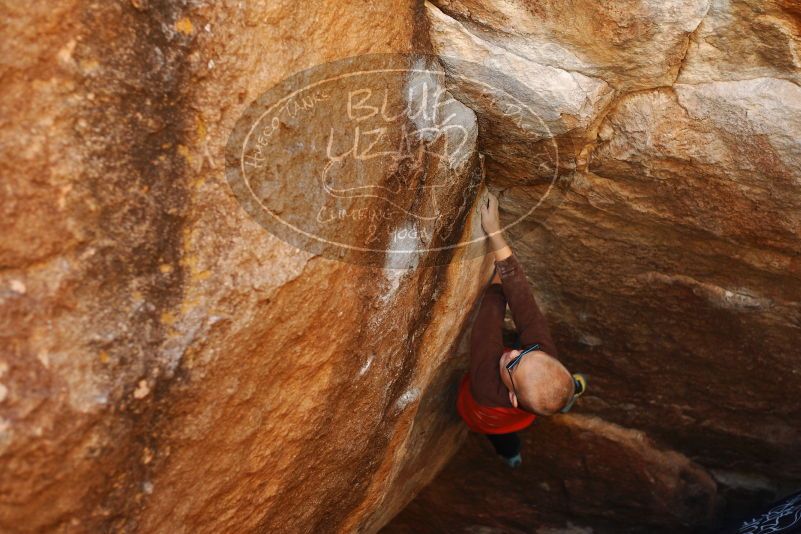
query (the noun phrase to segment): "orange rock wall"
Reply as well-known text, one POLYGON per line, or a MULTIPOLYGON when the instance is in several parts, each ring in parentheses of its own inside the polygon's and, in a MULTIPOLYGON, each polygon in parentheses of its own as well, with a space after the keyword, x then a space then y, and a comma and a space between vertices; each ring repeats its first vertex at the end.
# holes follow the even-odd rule
MULTIPOLYGON (((0 236, 0 530, 12 532, 375 532, 391 520, 447 463, 467 435, 452 410, 455 381, 466 364, 465 339, 471 311, 491 270, 489 259, 458 251, 449 263, 406 269, 344 263, 296 249, 265 231, 238 205, 225 179, 225 140, 250 102, 292 73, 336 59, 372 53, 417 51, 437 54, 476 137, 469 168, 432 170, 467 190, 479 151, 487 155, 488 187, 500 195, 503 220, 513 220, 541 198, 549 183, 537 157, 545 144, 558 148, 559 187, 533 218, 508 232, 549 317, 566 364, 589 374, 592 388, 573 416, 545 421, 527 437, 527 457, 555 458, 553 470, 527 463, 510 485, 477 436, 389 529, 437 525, 431 517, 448 517, 454 529, 610 528, 690 529, 781 493, 800 481, 801 404, 789 392, 799 390, 801 315, 801 37, 801 13, 792 1, 647 0, 604 3, 446 0, 432 2, 169 2, 158 0, 60 1, 3 4, 0 75, 0 236), (460 59, 503 71, 541 121, 536 141, 458 81, 460 59), (506 514, 504 490, 515 492, 518 512, 506 514), (459 483, 468 468, 477 474, 470 484, 459 483)), ((442 207, 460 221, 462 237, 481 235, 473 204, 443 196, 442 207)))
MULTIPOLYGON (((51 2, 37 6, 7 3, 3 6, 2 120, 2 231, 0 293, 3 350, 0 359, 0 530, 7 532, 203 532, 350 531, 362 525, 378 526, 399 510, 458 446, 461 428, 439 407, 457 363, 458 339, 489 266, 480 259, 412 271, 346 264, 300 251, 272 236, 248 217, 231 193, 224 175, 224 147, 234 123, 254 98, 298 70, 343 57, 380 52, 406 52, 418 46, 420 15, 413 2, 201 2, 183 3, 137 0, 114 2, 51 2), (430 443, 441 453, 428 455, 430 443)), ((478 221, 469 213, 464 233, 476 232, 478 221)))

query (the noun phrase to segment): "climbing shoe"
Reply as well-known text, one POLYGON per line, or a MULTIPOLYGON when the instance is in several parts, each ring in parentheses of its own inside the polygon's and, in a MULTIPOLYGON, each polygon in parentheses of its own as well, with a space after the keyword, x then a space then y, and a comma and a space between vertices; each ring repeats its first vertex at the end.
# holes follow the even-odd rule
POLYGON ((501 456, 505 463, 511 468, 515 468, 519 467, 522 463, 522 457, 520 453, 512 457, 507 457, 501 456))
POLYGON ((570 400, 565 407, 561 409, 561 413, 567 413, 573 406, 576 400, 586 391, 587 387, 587 380, 586 376, 582 374, 577 373, 572 375, 572 378, 574 382, 574 394, 570 400))

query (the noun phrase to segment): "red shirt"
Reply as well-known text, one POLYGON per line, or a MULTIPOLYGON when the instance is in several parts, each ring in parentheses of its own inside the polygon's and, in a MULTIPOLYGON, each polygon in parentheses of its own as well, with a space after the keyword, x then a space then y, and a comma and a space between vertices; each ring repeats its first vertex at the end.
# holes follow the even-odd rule
POLYGON ((457 400, 457 410, 461 417, 472 431, 484 434, 502 434, 514 432, 528 427, 536 419, 536 415, 513 407, 492 407, 484 406, 476 402, 471 392, 469 373, 466 373, 462 379, 459 389, 457 400))

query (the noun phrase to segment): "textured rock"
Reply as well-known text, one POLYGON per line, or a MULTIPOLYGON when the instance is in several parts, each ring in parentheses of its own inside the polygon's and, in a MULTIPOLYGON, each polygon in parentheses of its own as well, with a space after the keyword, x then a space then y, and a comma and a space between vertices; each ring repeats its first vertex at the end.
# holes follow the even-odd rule
POLYGON ((728 2, 721 0, 711 0, 707 14, 690 40, 687 52, 678 81, 684 83, 694 83, 710 81, 740 80, 761 77, 772 77, 791 80, 797 83, 801 75, 799 27, 799 17, 801 13, 798 3, 791 0, 747 1, 728 2))
MULTIPOLYGON (((438 467, 458 445, 461 428, 439 406, 457 362, 455 352, 470 304, 489 271, 482 259, 423 269, 388 269, 339 263, 295 249, 264 231, 238 205, 225 181, 223 152, 229 131, 250 101, 283 78, 300 69, 345 56, 411 49, 417 37, 412 2, 383 2, 367 8, 329 3, 175 3, 138 0, 87 5, 66 1, 27 7, 3 6, 2 167, 1 332, 4 350, 0 358, 0 529, 4 531, 249 532, 346 530, 387 521, 434 473, 407 476, 409 470, 438 467), (441 453, 427 454, 432 443, 441 453)), ((477 219, 461 211, 459 232, 478 232, 477 219)), ((470 168, 446 171, 466 190, 470 168)), ((442 199, 452 215, 463 208, 461 197, 442 199)), ((464 107, 460 116, 476 136, 474 115, 464 107)), ((395 228, 404 222, 397 218, 383 222, 395 228)))
POLYGON ((654 532, 675 532, 683 530, 687 524, 698 524, 711 516, 715 503, 715 482, 704 470, 676 452, 660 450, 640 432, 624 429, 592 417, 582 416, 561 416, 545 421, 540 421, 526 434, 523 466, 514 471, 502 466, 487 439, 472 433, 465 446, 431 486, 425 489, 383 532, 438 532, 458 530, 452 527, 459 524, 466 531, 497 532, 533 532, 546 532, 547 527, 573 529, 577 532, 620 532, 632 530, 654 532))
MULTIPOLYGON (((454 67, 448 63, 448 57, 456 57, 506 73, 514 73, 517 80, 521 82, 520 92, 516 96, 524 98, 549 129, 540 133, 543 138, 562 134, 576 127, 586 127, 591 119, 608 99, 611 89, 605 81, 586 76, 580 72, 570 70, 556 58, 557 68, 544 61, 537 53, 526 54, 507 50, 500 43, 483 39, 479 31, 446 15, 431 3, 425 3, 431 27, 431 36, 436 52, 444 58, 444 65, 454 67)), ((473 107, 481 105, 476 102, 473 107)))
MULTIPOLYGON (((363 6, 340 2, 178 2, 135 0, 89 4, 62 0, 36 5, 3 4, 0 73, 0 192, 0 462, 0 531, 261 532, 377 531, 446 465, 467 434, 453 411, 454 384, 466 362, 464 333, 490 265, 467 250, 457 251, 451 263, 389 253, 375 266, 347 264, 297 249, 267 233, 237 204, 224 176, 226 138, 250 102, 292 73, 342 57, 419 50, 440 55, 454 109, 469 141, 463 166, 427 166, 433 179, 447 177, 462 194, 435 197, 465 238, 479 234, 473 201, 478 150, 487 155, 488 186, 500 194, 504 221, 515 221, 536 205, 537 213, 511 228, 510 237, 545 307, 566 363, 591 375, 591 391, 575 415, 543 423, 529 433, 526 467, 507 484, 484 443, 476 436, 389 530, 420 529, 446 517, 451 530, 619 532, 624 528, 676 532, 764 502, 801 481, 797 450, 801 420, 799 357, 801 326, 801 95, 798 58, 801 13, 793 1, 644 0, 635 2, 385 1, 363 6), (464 79, 481 74, 464 59, 513 77, 500 85, 539 120, 524 122, 464 79)), ((308 162, 288 152, 279 164, 300 175, 308 162)), ((406 228, 404 217, 383 221, 386 232, 406 228)), ((388 79, 398 108, 406 87, 388 79)), ((370 176, 383 185, 391 174, 378 166, 370 176)))
MULTIPOLYGON (((634 3, 624 0, 593 4, 552 0, 534 3, 526 3, 513 0, 435 0, 428 8, 455 20, 446 23, 441 15, 432 16, 432 33, 437 36, 445 25, 461 27, 471 37, 473 53, 483 50, 498 51, 496 61, 526 61, 535 68, 546 66, 564 76, 578 73, 595 79, 594 83, 605 83, 616 89, 631 90, 669 84, 675 80, 691 34, 697 29, 710 7, 709 0, 646 0, 634 3)), ((457 41, 446 44, 435 38, 435 46, 461 46, 457 41)), ((538 71, 530 69, 519 76, 528 76, 538 71)), ((547 89, 552 90, 559 84, 550 84, 547 89)), ((583 76, 575 76, 576 81, 582 80, 583 76)))

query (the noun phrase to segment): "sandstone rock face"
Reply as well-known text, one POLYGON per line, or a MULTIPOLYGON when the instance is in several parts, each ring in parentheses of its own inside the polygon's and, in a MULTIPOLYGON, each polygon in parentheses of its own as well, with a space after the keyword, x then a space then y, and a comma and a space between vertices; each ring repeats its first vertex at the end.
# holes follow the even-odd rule
MULTIPOLYGON (((333 261, 292 247, 269 234, 244 212, 226 183, 224 149, 230 131, 251 100, 295 71, 342 57, 411 50, 418 38, 412 1, 348 7, 335 2, 179 3, 138 0, 89 4, 67 1, 25 7, 7 3, 3 8, 2 165, 2 354, 0 358, 0 529, 4 532, 278 532, 312 532, 379 528, 423 486, 458 445, 462 431, 451 414, 443 409, 456 367, 459 336, 490 265, 481 258, 419 269, 388 254, 380 266, 366 266, 333 261)), ((449 197, 440 199, 465 236, 480 231, 470 206, 449 197)), ((473 167, 431 170, 449 175, 465 191, 476 164, 474 145, 467 146, 473 167)), ((477 138, 474 113, 457 102, 463 127, 477 138)), ((396 216, 383 222, 390 230, 403 224, 396 216)), ((303 210, 302 197, 287 209, 303 210)))
MULTIPOLYGON (((11 532, 375 532, 388 523, 454 456, 441 475, 388 527, 390 531, 557 532, 683 531, 769 499, 800 482, 801 404, 798 338, 801 333, 801 12, 793 0, 698 0, 586 2, 495 0, 344 2, 173 2, 146 0, 90 3, 60 0, 38 5, 4 3, 0 97, 2 193, 0 239, 0 530, 11 532), (449 104, 467 138, 464 161, 455 167, 426 162, 426 175, 454 185, 433 198, 465 240, 481 234, 474 206, 479 151, 486 155, 487 187, 499 193, 505 222, 539 209, 508 232, 546 311, 567 365, 590 375, 592 389, 573 415, 542 421, 526 435, 525 468, 509 476, 495 461, 481 437, 468 435, 453 411, 455 382, 466 365, 465 335, 473 308, 491 269, 490 260, 468 249, 411 256, 390 248, 375 261, 346 264, 272 236, 243 209, 226 181, 226 141, 249 104, 282 80, 304 69, 354 55, 414 51, 440 55, 436 79, 457 101, 449 104), (538 120, 523 123, 463 80, 478 63, 512 77, 502 86, 538 120)), ((275 160, 289 176, 306 175, 308 160, 292 147, 275 160)), ((406 84, 387 78, 391 112, 403 110, 406 84)), ((406 228, 407 219, 397 213, 381 222, 384 235, 406 228)), ((367 177, 385 186, 399 174, 377 166, 367 177)), ((301 190, 282 209, 297 211, 312 198, 301 190)), ((321 118, 307 127, 322 131, 331 125, 321 118)))

